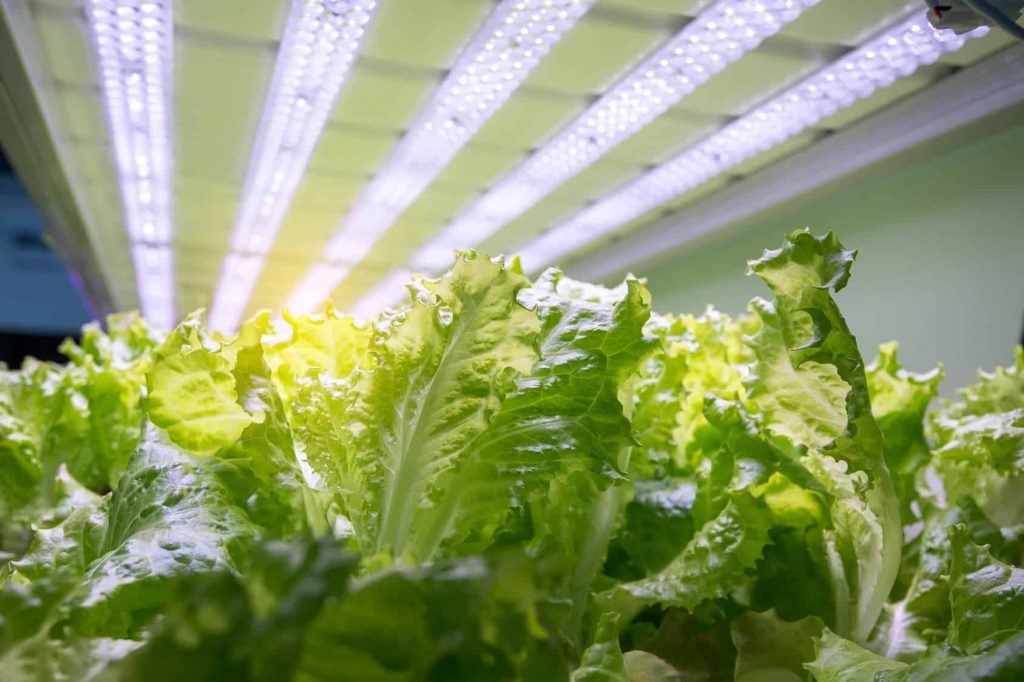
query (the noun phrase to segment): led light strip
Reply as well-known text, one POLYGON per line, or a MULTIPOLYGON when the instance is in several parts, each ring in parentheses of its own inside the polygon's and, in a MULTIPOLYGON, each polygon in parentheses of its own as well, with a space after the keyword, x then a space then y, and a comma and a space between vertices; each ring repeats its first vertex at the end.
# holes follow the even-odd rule
POLYGON ((170 124, 170 95, 172 83, 172 53, 173 23, 171 0, 87 0, 86 12, 99 74, 109 133, 113 146, 126 226, 131 243, 140 305, 144 317, 160 328, 171 328, 175 323, 173 256, 170 246, 172 227, 170 124))
POLYGON ((326 260, 354 264, 364 257, 376 241, 393 223, 520 85, 550 49, 562 39, 596 0, 504 0, 494 11, 456 62, 424 110, 363 192, 326 249, 326 260))
POLYGON ((520 252, 525 268, 534 272, 672 199, 722 174, 731 168, 782 143, 827 117, 899 79, 912 75, 920 66, 933 63, 944 53, 960 49, 968 39, 985 35, 989 29, 983 27, 959 36, 952 31, 933 29, 924 16, 914 16, 766 102, 738 120, 584 209, 569 220, 526 245, 520 252))
POLYGON ((367 26, 374 14, 377 0, 293 0, 291 5, 247 174, 232 235, 231 253, 226 256, 209 317, 210 328, 228 333, 237 327, 264 263, 312 153, 358 51, 367 26))
MULTIPOLYGON (((326 247, 324 259, 339 275, 338 284, 351 268, 365 257, 378 240, 520 85, 541 60, 572 28, 596 0, 502 0, 459 57, 433 96, 388 158, 362 192, 326 247)), ((327 266, 321 263, 316 265, 285 305, 292 311, 310 311, 320 305, 331 292, 314 290, 313 282, 327 266)))
MULTIPOLYGON (((957 50, 969 39, 985 35, 988 29, 984 27, 958 37, 951 31, 935 31, 924 18, 914 17, 899 24, 859 49, 777 95, 742 118, 585 209, 570 220, 547 232, 520 250, 522 261, 529 272, 536 272, 561 257, 752 157, 769 150, 828 116, 900 78, 912 75, 920 65, 934 63, 943 53, 957 50)), ((391 286, 389 297, 376 292, 372 301, 380 309, 399 302, 402 294, 401 288, 391 286)))
POLYGON ((725 67, 797 17, 819 0, 722 0, 703 13, 644 61, 541 149, 480 198, 465 212, 413 256, 414 267, 435 272, 451 263, 452 250, 477 245, 645 126, 725 67))

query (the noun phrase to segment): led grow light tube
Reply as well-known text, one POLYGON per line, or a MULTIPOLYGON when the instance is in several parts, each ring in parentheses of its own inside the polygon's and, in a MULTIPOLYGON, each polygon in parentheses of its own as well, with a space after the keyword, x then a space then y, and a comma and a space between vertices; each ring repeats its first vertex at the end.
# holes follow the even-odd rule
POLYGON ((914 16, 880 35, 856 50, 772 98, 743 117, 589 206, 567 221, 526 245, 520 252, 524 265, 533 272, 668 201, 720 175, 744 161, 775 147, 825 118, 901 78, 912 75, 920 66, 933 63, 945 52, 957 51, 968 39, 985 35, 989 29, 983 27, 959 36, 952 31, 933 29, 924 16, 914 16))
POLYGON ((797 17, 818 0, 721 0, 684 27, 678 34, 653 53, 542 148, 471 205, 465 212, 421 248, 411 259, 414 267, 436 272, 450 263, 453 250, 478 244, 655 119, 715 74, 797 17))
POLYGON ((136 271, 139 303, 147 320, 162 329, 172 329, 176 322, 174 312, 174 263, 171 247, 167 245, 137 243, 132 246, 133 259, 136 271))
MULTIPOLYGON (((477 244, 657 117, 718 71, 801 14, 805 8, 816 4, 818 0, 722 0, 704 12, 649 57, 538 152, 472 205, 470 209, 412 256, 413 267, 433 273, 449 264, 454 250, 477 244)), ((375 227, 378 221, 389 226, 393 220, 386 208, 387 202, 406 190, 396 189, 392 195, 382 189, 383 200, 367 201, 361 213, 350 216, 351 228, 340 231, 328 246, 325 260, 353 264, 367 254, 382 231, 375 227)), ((405 175, 392 186, 418 183, 405 175)), ((331 292, 322 292, 325 299, 331 292)))
POLYGON ((109 133, 113 146, 126 228, 132 245, 139 300, 143 315, 157 326, 168 328, 175 323, 173 256, 169 247, 172 229, 170 125, 170 93, 172 82, 172 52, 173 22, 171 0, 88 0, 86 7, 109 133))
POLYGON ((427 105, 357 200, 326 249, 325 260, 354 264, 363 258, 374 244, 520 85, 540 61, 573 27, 595 0, 504 0, 493 12, 459 57, 427 105))
MULTIPOLYGON (((360 195, 326 247, 324 261, 314 266, 320 272, 309 274, 285 305, 294 312, 313 310, 328 297, 331 290, 317 291, 311 288, 313 280, 335 281, 323 275, 327 263, 346 264, 348 270, 366 256, 378 240, 519 86, 553 46, 563 38, 596 0, 502 0, 459 57, 424 109, 360 195)), ((332 271, 337 274, 342 268, 337 264, 332 271)), ((345 277, 343 273, 332 289, 345 277)))
POLYGON ((376 10, 376 0, 292 0, 273 75, 261 116, 259 130, 250 161, 232 234, 231 253, 224 259, 221 275, 209 317, 210 327, 222 331, 231 331, 238 325, 261 269, 316 144, 358 51, 367 26, 376 10))

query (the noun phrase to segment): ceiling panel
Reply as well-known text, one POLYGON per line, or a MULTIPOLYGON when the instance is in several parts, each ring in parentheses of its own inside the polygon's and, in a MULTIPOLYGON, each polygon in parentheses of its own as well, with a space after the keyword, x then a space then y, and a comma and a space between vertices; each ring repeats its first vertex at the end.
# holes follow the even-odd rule
POLYGON ((275 52, 264 47, 218 42, 214 40, 187 38, 177 42, 175 53, 176 68, 175 125, 177 153, 176 158, 177 175, 238 187, 242 182, 273 62, 275 52))
POLYGON ((104 116, 99 99, 98 92, 84 88, 60 87, 57 94, 65 126, 65 130, 70 138, 96 139, 98 133, 105 135, 106 130, 104 116))
POLYGON ((363 49, 364 56, 418 69, 447 69, 462 46, 493 6, 488 0, 430 0, 426 2, 420 1, 381 2, 378 12, 363 49))
POLYGON ((175 0, 175 22, 177 27, 207 33, 219 34, 223 36, 276 43, 280 37, 288 5, 288 0, 175 0))
POLYGON ((338 123, 383 129, 398 133, 404 130, 416 113, 427 100, 435 87, 437 79, 423 74, 393 70, 384 70, 363 65, 357 65, 340 95, 332 114, 332 120, 338 123))
POLYGON ((540 92, 523 87, 512 95, 502 108, 478 131, 473 141, 494 145, 526 149, 541 143, 584 108, 588 100, 581 96, 575 96, 570 93, 540 92))
POLYGON ((435 183, 419 197, 415 203, 407 210, 405 215, 412 218, 432 221, 435 226, 450 219, 463 207, 477 195, 478 191, 470 188, 445 185, 439 185, 435 183))
POLYGON ((116 195, 118 189, 117 178, 109 152, 109 146, 103 143, 82 140, 71 143, 72 155, 76 158, 81 174, 82 181, 90 186, 96 194, 101 186, 116 195))
POLYGON ((722 122, 720 118, 701 115, 693 115, 686 112, 677 111, 658 118, 638 133, 607 153, 606 159, 630 163, 641 166, 660 162, 719 127, 722 122))
POLYGON ((548 227, 554 222, 565 217, 581 204, 581 198, 599 196, 641 173, 643 169, 640 165, 613 160, 606 157, 600 160, 553 192, 480 246, 480 250, 490 253, 503 253, 520 246, 525 241, 548 227))
POLYGON ((740 115, 765 98, 766 94, 780 89, 798 80, 825 63, 818 46, 801 46, 790 43, 779 44, 769 41, 728 66, 713 78, 699 87, 674 107, 675 111, 725 115, 740 115))
POLYGON ((93 86, 99 86, 92 58, 87 27, 83 18, 74 14, 44 11, 35 13, 36 30, 39 34, 43 51, 53 78, 56 82, 93 86))
POLYGON ((910 9, 924 9, 920 0, 859 0, 852 2, 845 0, 823 0, 817 5, 810 8, 794 21, 780 29, 780 35, 820 42, 826 42, 854 46, 859 44, 889 24, 910 9))
POLYGON ((609 16, 589 14, 584 16, 561 42, 556 45, 525 81, 524 87, 541 88, 563 93, 592 94, 603 92, 617 77, 624 73, 650 50, 670 35, 670 28, 653 25, 625 24, 609 16))
POLYGON ((488 186, 507 170, 527 156, 530 151, 525 147, 500 146, 479 142, 471 142, 463 148, 459 154, 437 177, 433 184, 438 186, 468 188, 479 191, 488 186))
POLYGON ((599 7, 634 12, 654 13, 672 16, 693 16, 709 4, 711 0, 601 0, 599 7))
POLYGON ((308 168, 312 171, 320 171, 369 177, 390 152, 398 138, 398 134, 372 129, 334 125, 326 128, 322 134, 310 160, 308 168))

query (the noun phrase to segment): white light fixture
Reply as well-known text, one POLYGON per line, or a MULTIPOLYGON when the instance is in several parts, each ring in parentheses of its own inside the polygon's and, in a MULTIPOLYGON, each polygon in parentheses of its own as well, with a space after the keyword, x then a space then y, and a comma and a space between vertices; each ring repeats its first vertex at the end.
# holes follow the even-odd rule
POLYGON ((172 49, 173 27, 172 4, 170 0, 86 0, 86 15, 90 28, 110 137, 112 141, 127 231, 132 244, 140 307, 144 316, 159 327, 170 328, 175 322, 173 258, 169 247, 172 229, 170 122, 170 95, 172 84, 172 49))
POLYGON ((283 308, 296 315, 307 315, 315 312, 331 292, 336 288, 352 268, 343 264, 316 263, 306 274, 299 286, 291 293, 283 308))
MULTIPOLYGON (((520 85, 552 47, 562 39, 596 0, 502 0, 459 57, 426 106, 362 192, 326 247, 323 261, 313 267, 323 269, 325 263, 344 263, 351 267, 363 259, 381 237, 520 85)), ((308 277, 301 285, 302 295, 297 292, 289 301, 309 301, 308 277)), ((318 306, 330 295, 331 290, 319 292, 318 306)))
POLYGON ((230 253, 225 257, 217 292, 216 304, 211 310, 208 317, 208 326, 213 330, 228 332, 237 327, 241 313, 245 307, 265 261, 261 255, 230 253))
POLYGON ((435 272, 449 265, 454 249, 477 245, 670 108, 708 79, 794 19, 819 0, 721 0, 690 23, 593 104, 542 148, 486 193, 438 235, 423 246, 412 258, 413 266, 435 272))
POLYGON ((349 310, 350 314, 359 319, 366 320, 374 319, 381 311, 400 302, 403 297, 409 295, 405 285, 410 281, 413 273, 407 269, 402 268, 391 271, 385 278, 381 280, 367 293, 358 300, 349 310))
POLYGON ((159 328, 170 329, 176 324, 174 304, 174 263, 172 249, 167 245, 137 243, 132 246, 133 259, 135 267, 139 302, 147 320, 159 328))
POLYGON ((364 34, 377 6, 376 0, 292 0, 273 75, 261 116, 259 131, 249 164, 232 236, 231 252, 225 259, 208 321, 213 328, 226 333, 236 328, 244 311, 266 256, 272 245, 311 155, 359 49, 364 34))
POLYGON ((427 105, 360 196, 327 247, 325 260, 355 264, 366 255, 379 236, 387 230, 520 85, 550 49, 562 39, 596 0, 503 0, 459 57, 427 105))
POLYGON ((912 75, 921 65, 934 63, 943 53, 958 50, 968 39, 985 35, 989 29, 983 27, 959 36, 951 31, 932 29, 926 18, 915 12, 915 16, 903 22, 763 104, 733 123, 587 207, 570 219, 526 245, 520 252, 525 268, 533 272, 668 201, 720 175, 744 161, 766 151, 800 133, 825 118, 901 78, 912 75))

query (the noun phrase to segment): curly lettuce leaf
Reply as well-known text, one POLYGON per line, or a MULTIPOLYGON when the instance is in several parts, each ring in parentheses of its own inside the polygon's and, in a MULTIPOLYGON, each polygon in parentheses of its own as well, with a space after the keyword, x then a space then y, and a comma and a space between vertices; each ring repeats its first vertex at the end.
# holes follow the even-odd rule
POLYGON ((414 561, 427 559, 441 541, 451 517, 452 478, 471 463, 473 443, 488 426, 516 375, 528 373, 538 358, 534 345, 539 324, 536 315, 516 302, 516 294, 530 283, 518 267, 465 252, 446 276, 437 281, 422 281, 410 308, 377 326, 371 346, 374 364, 353 373, 350 380, 327 381, 306 385, 295 406, 297 433, 315 470, 338 490, 361 548, 372 553, 387 551, 414 561))
POLYGON ((830 510, 833 527, 823 534, 835 588, 836 628, 861 640, 869 636, 899 572, 902 537, 899 502, 885 462, 883 436, 872 414, 864 363, 856 342, 829 291, 840 291, 847 283, 856 253, 845 249, 832 233, 818 238, 806 232, 793 232, 780 249, 770 250, 749 264, 751 272, 764 279, 775 295, 774 304, 756 299, 751 305, 763 324, 751 341, 757 360, 749 385, 749 401, 761 411, 767 429, 799 449, 801 463, 819 480, 833 499, 830 510))
POLYGON ((296 678, 310 682, 343 679, 378 681, 430 679, 471 680, 534 680, 541 682, 567 679, 568 668, 555 638, 545 623, 544 607, 535 582, 537 574, 530 559, 509 557, 488 561, 472 558, 416 569, 389 570, 373 574, 353 585, 347 597, 321 610, 308 628, 296 678))
POLYGON ((1014 366, 1009 368, 998 367, 992 372, 979 371, 979 377, 976 383, 959 391, 962 403, 953 409, 957 415, 971 414, 978 415, 1003 412, 1024 408, 1024 347, 1016 346, 1014 357, 1014 366))
POLYGON ((1005 640, 1024 631, 1024 570, 1001 562, 991 556, 988 547, 975 545, 970 540, 965 526, 959 525, 951 529, 952 557, 949 579, 950 602, 952 613, 949 635, 950 643, 969 654, 984 653, 996 647, 1005 640))
POLYGON ((748 572, 753 570, 769 540, 770 515, 764 504, 747 493, 734 493, 719 514, 699 529, 678 555, 661 571, 639 580, 620 584, 599 595, 602 602, 623 613, 634 614, 647 605, 676 606, 691 610, 706 601, 725 597, 748 581, 748 572))
POLYGON ((33 502, 53 503, 53 479, 62 460, 61 449, 56 442, 54 428, 61 417, 66 389, 66 370, 56 364, 27 358, 19 370, 10 370, 0 367, 0 494, 0 511, 9 514, 33 502))
POLYGON ((619 643, 618 629, 619 613, 609 612, 602 615, 597 624, 593 643, 584 651, 580 666, 571 675, 572 682, 632 682, 627 672, 624 659, 619 643))
POLYGON ((199 316, 194 314, 179 325, 155 351, 153 363, 146 376, 148 390, 145 405, 147 416, 157 426, 165 430, 173 444, 196 454, 211 455, 219 449, 234 443, 248 426, 257 419, 239 404, 236 379, 232 372, 232 362, 219 343, 207 337, 199 316))
POLYGON ((173 595, 166 612, 145 643, 108 668, 120 679, 156 682, 186 679, 246 680, 252 682, 272 682, 293 679, 309 625, 328 603, 345 597, 358 557, 341 550, 336 541, 323 539, 317 541, 269 542, 254 547, 241 575, 222 571, 182 576, 172 585, 173 595))
POLYGON ((992 521, 1018 535, 1024 527, 1024 349, 1018 348, 1015 367, 1011 368, 997 368, 993 373, 981 372, 977 383, 960 391, 960 400, 946 402, 941 409, 930 414, 926 433, 933 445, 933 458, 920 487, 921 495, 942 509, 956 504, 965 496, 971 498, 992 521))
POLYGON ((814 659, 814 638, 820 636, 824 626, 820 618, 812 616, 791 622, 780 619, 772 609, 761 614, 750 610, 732 622, 732 641, 737 651, 734 678, 738 682, 754 682, 758 680, 772 680, 778 682, 800 682, 809 678, 803 665, 814 659))
POLYGON ((908 664, 898 661, 889 659, 874 653, 850 640, 843 638, 826 628, 820 638, 814 641, 815 657, 811 663, 805 665, 818 682, 859 682, 867 680, 893 680, 900 679, 895 673, 902 673, 908 668, 908 664))
POLYGON ((48 582, 71 586, 64 599, 49 617, 68 621, 78 632, 92 636, 126 636, 152 615, 150 610, 166 603, 166 579, 187 573, 208 571, 233 566, 241 541, 258 533, 245 514, 231 503, 231 493, 218 478, 153 432, 147 436, 132 464, 113 493, 98 506, 80 508, 55 528, 39 530, 29 554, 13 564, 16 580, 24 579, 43 586, 48 582))
POLYGON ((948 581, 951 555, 948 534, 949 526, 962 518, 961 509, 946 511, 932 510, 923 521, 918 535, 909 545, 905 557, 915 561, 914 569, 900 599, 887 603, 867 644, 872 650, 890 659, 912 662, 924 655, 928 647, 939 642, 944 638, 951 615, 950 611, 948 581))
POLYGON ((329 306, 321 315, 296 317, 285 311, 282 317, 291 330, 287 340, 264 342, 264 353, 267 363, 271 367, 276 385, 287 407, 297 396, 303 378, 312 373, 317 374, 324 373, 335 378, 345 377, 361 362, 366 362, 373 331, 370 326, 357 324, 351 316, 337 313, 329 306))
MULTIPOLYGON (((643 331, 650 314, 650 295, 640 282, 631 277, 615 289, 579 286, 555 270, 548 270, 532 288, 521 291, 520 301, 536 310, 542 324, 537 341, 541 358, 528 375, 517 379, 514 390, 506 397, 491 427, 480 437, 480 465, 474 474, 481 481, 501 481, 507 499, 528 515, 532 532, 526 540, 530 552, 565 565, 567 578, 561 588, 573 604, 562 633, 577 647, 591 584, 605 559, 609 543, 631 494, 624 473, 632 469, 631 459, 635 443, 620 395, 641 361, 654 350, 656 341, 643 331)), ((479 497, 487 486, 472 486, 473 495, 464 497, 468 519, 488 501, 479 497)))
POLYGON ((851 641, 838 636, 826 629, 821 639, 816 641, 816 659, 807 666, 818 682, 860 682, 864 680, 879 682, 974 682, 983 681, 999 682, 1019 679, 1024 672, 1024 632, 1016 632, 987 653, 964 655, 947 647, 932 647, 926 656, 913 664, 887 659, 872 652, 851 641))
MULTIPOLYGON (((627 408, 639 441, 638 454, 642 456, 641 464, 691 473, 698 467, 701 451, 698 433, 707 423, 704 414, 704 404, 709 394, 725 400, 737 400, 745 395, 744 382, 750 353, 743 343, 743 334, 750 329, 751 317, 735 321, 710 306, 702 315, 652 316, 646 330, 658 340, 659 348, 642 363, 637 378, 628 384, 627 408)), ((638 471, 646 475, 655 475, 656 469, 648 467, 638 471)))
POLYGON ((238 404, 254 419, 240 434, 236 443, 221 450, 218 457, 234 466, 233 484, 239 497, 238 504, 245 507, 251 517, 264 527, 286 536, 310 531, 320 536, 328 531, 323 496, 311 489, 304 477, 294 442, 285 404, 278 392, 261 343, 269 328, 268 315, 264 313, 243 324, 237 338, 222 351, 232 364, 231 372, 234 377, 238 404))
POLYGON ((919 374, 907 371, 900 363, 897 355, 898 343, 890 342, 879 346, 879 355, 866 369, 872 412, 884 436, 884 456, 898 494, 903 504, 902 510, 904 518, 910 514, 910 504, 914 501, 918 474, 930 461, 930 451, 925 436, 925 416, 943 378, 942 365, 928 372, 919 374))
POLYGON ((606 574, 621 580, 636 580, 662 570, 691 539, 695 531, 692 509, 696 495, 696 484, 693 480, 669 478, 661 480, 636 480, 634 498, 627 503, 620 526, 610 546, 604 570, 606 574))

